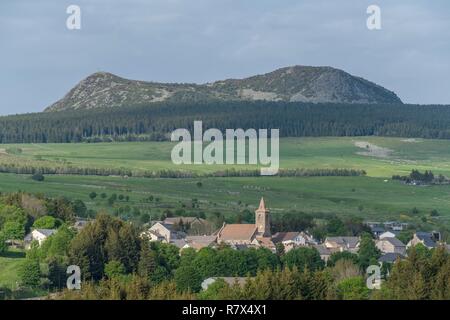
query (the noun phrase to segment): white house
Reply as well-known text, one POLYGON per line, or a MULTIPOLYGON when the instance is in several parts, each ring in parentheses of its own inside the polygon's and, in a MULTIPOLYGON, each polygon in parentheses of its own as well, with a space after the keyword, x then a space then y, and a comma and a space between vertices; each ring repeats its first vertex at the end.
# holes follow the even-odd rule
POLYGON ((58 231, 55 229, 34 229, 32 232, 27 235, 24 239, 25 246, 28 250, 30 248, 31 244, 33 241, 37 241, 39 245, 43 245, 41 244, 50 236, 56 233, 58 231))
POLYGON ((177 240, 184 239, 187 235, 183 232, 174 230, 175 226, 174 224, 166 224, 162 222, 156 222, 147 230, 141 233, 141 237, 145 237, 152 241, 158 241, 166 243, 171 243, 177 240))
POLYGON ((172 234, 172 225, 167 225, 161 222, 157 222, 154 224, 147 230, 142 233, 141 236, 147 237, 150 241, 159 241, 163 242, 170 243, 173 237, 172 234))

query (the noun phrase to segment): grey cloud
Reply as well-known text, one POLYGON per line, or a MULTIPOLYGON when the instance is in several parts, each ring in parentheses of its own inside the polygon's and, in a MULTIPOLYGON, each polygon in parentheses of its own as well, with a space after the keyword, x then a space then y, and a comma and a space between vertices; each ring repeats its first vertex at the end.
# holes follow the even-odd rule
POLYGON ((420 0, 376 1, 382 8, 383 30, 369 32, 365 26, 367 5, 374 3, 368 0, 327 1, 323 0, 259 0, 140 0, 122 1, 118 0, 74 1, 47 0, 35 1, 18 0, 14 1, 0 1, 0 96, 0 114, 39 111, 62 96, 83 77, 100 70, 112 72, 125 77, 145 80, 183 82, 205 82, 232 77, 237 78, 270 71, 278 67, 296 64, 334 66, 376 82, 397 92, 404 101, 414 103, 450 103, 449 79, 450 67, 450 2, 443 0, 430 1, 420 0), (75 2, 82 7, 82 31, 68 31, 65 27, 65 7, 75 2))

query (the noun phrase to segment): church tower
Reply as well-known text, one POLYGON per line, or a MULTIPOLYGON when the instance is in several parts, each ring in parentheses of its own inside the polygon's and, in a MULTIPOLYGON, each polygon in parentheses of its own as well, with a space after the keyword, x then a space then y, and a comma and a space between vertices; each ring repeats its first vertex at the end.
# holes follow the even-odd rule
POLYGON ((255 223, 257 228, 257 232, 258 236, 263 237, 269 237, 271 236, 270 225, 270 211, 265 207, 265 203, 263 198, 261 198, 260 204, 258 209, 255 212, 255 223))

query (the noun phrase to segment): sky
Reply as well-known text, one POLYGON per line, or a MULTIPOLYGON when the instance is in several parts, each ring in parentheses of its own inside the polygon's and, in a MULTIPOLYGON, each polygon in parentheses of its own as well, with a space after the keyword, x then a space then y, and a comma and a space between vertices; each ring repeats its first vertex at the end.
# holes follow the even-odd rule
POLYGON ((240 78, 269 72, 281 67, 296 65, 331 66, 370 80, 395 92, 406 103, 433 104, 450 104, 450 1, 445 0, 227 0, 9 0, 0 0, 0 115, 32 112, 39 112, 62 97, 82 79, 97 71, 107 71, 129 79, 165 82, 189 82, 202 83, 231 78, 240 78), (81 30, 69 30, 65 24, 69 15, 65 12, 69 5, 78 5, 81 10, 81 30), (369 30, 366 25, 368 5, 378 5, 381 10, 381 30, 369 30))

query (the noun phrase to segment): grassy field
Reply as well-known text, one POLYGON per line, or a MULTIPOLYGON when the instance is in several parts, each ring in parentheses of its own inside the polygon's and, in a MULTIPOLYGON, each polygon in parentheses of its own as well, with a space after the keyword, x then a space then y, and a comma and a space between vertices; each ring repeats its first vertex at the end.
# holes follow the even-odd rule
MULTIPOLYGON (((200 211, 211 212, 216 211, 231 215, 247 208, 253 210, 262 195, 275 214, 292 210, 313 213, 335 213, 339 215, 354 215, 373 220, 384 219, 419 220, 433 209, 439 210, 440 217, 429 219, 430 223, 450 224, 450 186, 411 186, 389 179, 394 174, 407 174, 413 169, 428 170, 450 176, 450 141, 370 137, 355 137, 351 138, 315 138, 281 139, 281 168, 341 168, 364 169, 369 174, 365 177, 303 177, 291 178, 269 177, 179 179, 120 178, 116 177, 47 175, 44 182, 35 182, 28 175, 0 174, 0 192, 8 192, 20 190, 35 193, 43 193, 50 196, 64 196, 85 201, 90 208, 112 210, 105 201, 98 198, 93 201, 87 196, 91 192, 129 195, 130 203, 119 203, 115 205, 141 206, 158 213, 167 208, 179 208, 182 203, 188 205, 192 199, 199 199, 200 211), (158 204, 142 204, 150 195, 162 199, 158 204), (419 213, 411 214, 413 208, 417 208, 419 213), (198 181, 202 181, 203 187, 196 186, 198 181)), ((136 170, 180 169, 206 171, 216 171, 218 166, 177 167, 170 162, 170 151, 173 144, 162 142, 132 142, 128 143, 0 145, 0 158, 22 162, 43 161, 47 163, 64 163, 69 165, 124 168, 136 170), (18 148, 23 151, 18 154, 11 151, 18 148)))
POLYGON ((48 292, 44 289, 36 288, 37 289, 22 287, 19 285, 20 281, 18 274, 19 267, 25 259, 25 253, 23 250, 10 248, 9 251, 0 256, 0 300, 5 298, 12 299, 24 299, 42 296, 47 296, 48 292))
MULTIPOLYGON (((366 170, 369 176, 376 177, 390 177, 394 174, 406 174, 413 168, 421 170, 431 170, 435 173, 442 173, 450 176, 450 141, 442 140, 406 139, 377 137, 328 137, 324 138, 288 138, 280 140, 280 168, 349 168, 366 170), (381 150, 366 149, 366 145, 377 147, 381 150)), ((33 165, 90 167, 101 168, 124 168, 134 170, 155 170, 172 169, 199 172, 211 172, 230 167, 215 165, 175 165, 171 162, 170 155, 174 143, 166 142, 128 142, 126 143, 69 144, 40 144, 6 145, 0 146, 0 162, 10 162, 33 165), (19 148, 23 151, 19 154, 8 151, 19 148)), ((233 166, 248 169, 253 166, 233 166)))
POLYGON ((17 284, 19 281, 17 274, 17 270, 19 266, 25 259, 25 252, 17 250, 15 251, 11 249, 6 253, 2 256, 0 256, 0 288, 7 288, 12 290, 17 288, 17 284))
POLYGON ((261 196, 265 197, 274 214, 291 211, 299 211, 311 213, 335 213, 342 216, 358 216, 368 219, 397 219, 404 220, 417 219, 427 215, 434 208, 442 215, 436 222, 450 224, 450 186, 437 186, 421 187, 405 185, 396 181, 385 182, 383 178, 365 177, 310 177, 288 178, 271 177, 235 178, 209 178, 201 179, 202 187, 197 186, 198 179, 157 179, 135 178, 126 179, 115 177, 47 176, 46 182, 34 182, 29 177, 10 174, 0 174, 0 191, 5 192, 21 190, 36 193, 44 193, 50 196, 66 196, 72 199, 82 199, 90 208, 113 210, 107 204, 106 200, 90 200, 88 194, 92 191, 109 194, 116 193, 130 196, 130 202, 119 202, 115 205, 125 205, 149 208, 153 212, 161 212, 166 208, 180 208, 181 204, 189 205, 192 199, 198 199, 200 204, 199 211, 212 212, 216 211, 232 215, 247 208, 253 211, 261 196), (151 195, 161 199, 159 204, 143 204, 143 200, 151 195), (420 212, 414 215, 410 212, 415 206, 420 212))

